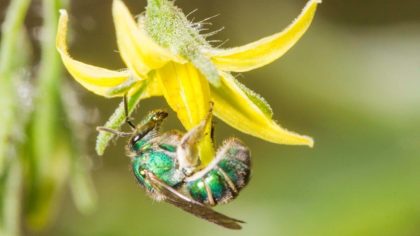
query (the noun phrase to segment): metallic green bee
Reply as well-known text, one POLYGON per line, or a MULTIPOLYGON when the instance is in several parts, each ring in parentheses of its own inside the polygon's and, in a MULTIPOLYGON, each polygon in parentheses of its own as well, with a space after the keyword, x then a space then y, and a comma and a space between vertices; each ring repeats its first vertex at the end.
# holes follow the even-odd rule
MULTIPOLYGON (((158 201, 164 200, 196 216, 227 228, 234 229, 240 229, 243 221, 232 218, 212 210, 209 206, 226 203, 235 198, 241 189, 246 186, 250 178, 250 151, 239 139, 232 138, 224 142, 217 152, 216 157, 205 168, 200 168, 200 160, 197 154, 197 144, 205 134, 205 129, 210 121, 212 111, 210 110, 205 120, 185 134, 174 129, 160 134, 159 130, 162 122, 168 115, 165 111, 157 110, 151 112, 136 126, 131 123, 130 119, 126 116, 126 122, 132 127, 133 131, 129 133, 113 130, 103 127, 98 127, 98 130, 111 132, 119 136, 131 136, 126 149, 132 163, 132 170, 138 182, 152 198, 158 201)), ((126 99, 124 99, 126 108, 126 99)))

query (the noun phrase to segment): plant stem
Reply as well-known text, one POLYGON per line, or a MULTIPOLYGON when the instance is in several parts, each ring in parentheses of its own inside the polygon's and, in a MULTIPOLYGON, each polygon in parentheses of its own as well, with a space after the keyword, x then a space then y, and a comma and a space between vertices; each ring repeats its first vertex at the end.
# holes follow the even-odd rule
POLYGON ((38 89, 36 101, 36 108, 34 132, 35 132, 35 146, 38 150, 35 154, 37 158, 37 165, 42 168, 42 166, 48 166, 48 156, 52 153, 51 149, 54 148, 54 133, 56 108, 59 103, 58 100, 59 82, 61 78, 61 63, 55 47, 55 37, 58 20, 59 0, 43 0, 43 11, 44 23, 42 31, 41 54, 41 64, 38 77, 38 89))
POLYGON ((67 172, 58 172, 53 170, 59 169, 65 160, 62 158, 68 158, 68 155, 60 155, 59 144, 61 140, 59 129, 60 121, 60 98, 59 93, 62 74, 61 62, 55 46, 55 39, 58 21, 59 11, 61 4, 61 0, 43 0, 43 17, 44 21, 42 30, 41 53, 41 62, 38 77, 38 88, 35 103, 35 110, 32 121, 33 126, 31 140, 33 151, 31 166, 31 187, 29 193, 27 208, 27 219, 32 229, 42 229, 49 221, 56 200, 57 194, 62 186, 64 178, 66 179, 67 172))
POLYGON ((12 0, 6 14, 6 18, 2 26, 2 34, 3 38, 0 47, 0 93, 2 97, 0 100, 0 111, 2 115, 2 121, 0 127, 0 192, 2 197, 0 203, 0 235, 19 235, 21 191, 21 174, 20 160, 8 152, 13 144, 11 141, 13 129, 15 126, 15 116, 17 99, 16 92, 12 79, 14 75, 13 67, 14 57, 18 48, 17 42, 19 42, 18 37, 21 32, 23 23, 30 1, 31 0, 12 0), (6 168, 6 157, 9 160, 6 168))
POLYGON ((10 71, 12 59, 14 52, 15 52, 17 39, 25 17, 28 7, 30 3, 30 0, 12 0, 8 9, 6 17, 4 22, 2 26, 2 35, 3 39, 0 46, 0 80, 5 80, 10 79, 10 71))
POLYGON ((3 198, 1 204, 3 209, 0 225, 0 235, 15 236, 19 235, 20 223, 21 198, 22 176, 21 161, 17 158, 13 158, 15 159, 11 160, 5 173, 6 173, 2 188, 5 190, 2 194, 3 198))
POLYGON ((12 68, 13 57, 17 48, 16 42, 23 23, 24 18, 30 2, 29 0, 13 0, 9 6, 5 20, 2 26, 3 39, 0 45, 0 93, 2 97, 0 100, 0 110, 2 113, 2 121, 0 127, 0 176, 3 173, 7 151, 13 126, 16 96, 12 81, 12 68))

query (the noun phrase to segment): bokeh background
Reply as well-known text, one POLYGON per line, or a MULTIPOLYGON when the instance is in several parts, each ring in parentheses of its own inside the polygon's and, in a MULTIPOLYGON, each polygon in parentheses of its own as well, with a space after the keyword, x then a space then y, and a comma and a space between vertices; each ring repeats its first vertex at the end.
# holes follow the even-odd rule
MULTIPOLYGON (((232 232, 191 216, 168 204, 152 202, 137 185, 130 171, 128 158, 124 154, 125 139, 118 139, 101 158, 94 153, 95 125, 102 125, 112 113, 120 101, 106 99, 87 92, 68 77, 87 111, 90 121, 88 145, 93 182, 97 192, 97 207, 91 214, 82 214, 76 210, 70 195, 64 192, 62 203, 57 206, 54 221, 45 231, 26 234, 35 235, 224 235, 350 236, 420 236, 420 2, 416 0, 384 0, 354 1, 324 0, 318 9, 313 24, 297 45, 278 61, 260 69, 239 75, 239 80, 266 98, 273 108, 276 120, 284 127, 315 138, 315 148, 275 145, 235 131, 216 119, 216 140, 219 145, 228 136, 237 136, 246 142, 252 150, 253 174, 251 182, 235 201, 224 206, 218 206, 217 210, 247 222, 241 231, 232 232)), ((175 3, 187 13, 199 9, 189 17, 198 21, 217 14, 210 29, 215 30, 226 27, 212 39, 227 40, 223 47, 240 45, 279 31, 285 27, 298 15, 306 1, 301 0, 211 0, 179 0, 175 3)), ((74 57, 88 63, 110 68, 122 68, 123 64, 118 55, 111 13, 111 0, 72 0, 68 9, 72 26, 71 53, 74 57)), ((137 121, 150 109, 167 106, 161 98, 152 98, 141 103, 135 115, 137 121)), ((133 14, 142 12, 146 1, 126 0, 133 14)), ((164 128, 182 128, 173 113, 164 128)), ((37 8, 35 3, 29 13, 36 16, 37 8)), ((25 22, 30 27, 37 24, 29 18, 25 22)), ((8 2, 2 0, 1 10, 8 2)))

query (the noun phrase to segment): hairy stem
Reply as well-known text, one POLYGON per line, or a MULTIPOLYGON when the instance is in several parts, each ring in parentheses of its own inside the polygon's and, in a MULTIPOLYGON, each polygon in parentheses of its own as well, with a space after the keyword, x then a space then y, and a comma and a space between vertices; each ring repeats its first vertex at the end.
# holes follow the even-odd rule
POLYGON ((162 2, 167 0, 149 0, 147 1, 148 5, 148 6, 157 7, 161 6, 162 2))

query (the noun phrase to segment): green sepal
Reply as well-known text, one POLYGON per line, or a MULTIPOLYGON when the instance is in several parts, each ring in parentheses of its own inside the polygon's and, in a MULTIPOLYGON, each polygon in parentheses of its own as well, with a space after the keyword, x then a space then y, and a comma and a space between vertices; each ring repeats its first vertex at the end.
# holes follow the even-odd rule
POLYGON ((243 84, 238 81, 239 80, 234 79, 234 81, 239 87, 254 104, 268 117, 271 118, 273 117, 273 111, 272 109, 266 100, 260 95, 250 89, 243 84))
MULTIPOLYGON (((121 102, 110 118, 105 124, 104 127, 112 129, 119 130, 121 126, 125 123, 126 116, 124 108, 124 104, 125 103, 121 102)), ((141 95, 145 92, 147 87, 149 83, 149 80, 145 80, 137 90, 127 97, 128 101, 127 100, 128 110, 128 115, 130 115, 134 110, 136 108, 142 97, 141 95)), ((102 156, 109 143, 115 136, 114 134, 107 132, 99 131, 96 141, 96 145, 95 149, 98 155, 102 156)))

